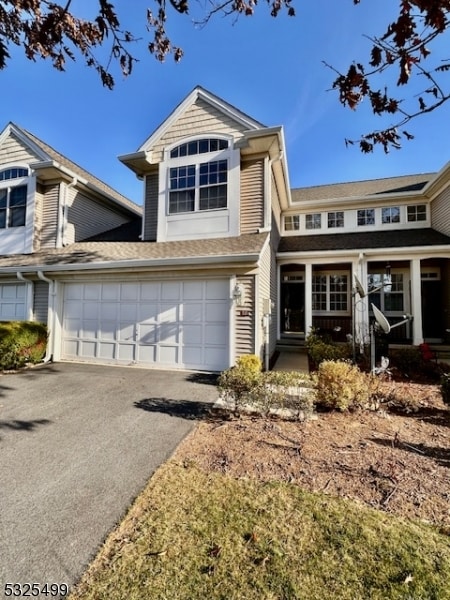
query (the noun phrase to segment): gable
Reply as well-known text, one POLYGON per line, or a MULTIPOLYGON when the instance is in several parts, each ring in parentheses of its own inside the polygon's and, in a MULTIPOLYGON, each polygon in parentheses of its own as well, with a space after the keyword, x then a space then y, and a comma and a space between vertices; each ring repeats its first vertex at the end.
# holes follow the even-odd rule
POLYGON ((0 164, 29 164, 30 162, 34 162, 38 160, 42 160, 42 156, 33 151, 31 147, 26 145, 14 132, 10 131, 0 142, 0 164))
POLYGON ((233 119, 230 115, 223 112, 217 107, 212 105, 199 97, 184 113, 183 112, 152 148, 152 162, 161 162, 163 159, 163 153, 165 148, 181 140, 193 135, 220 133, 230 135, 237 139, 243 136, 243 132, 246 131, 247 127, 233 119))

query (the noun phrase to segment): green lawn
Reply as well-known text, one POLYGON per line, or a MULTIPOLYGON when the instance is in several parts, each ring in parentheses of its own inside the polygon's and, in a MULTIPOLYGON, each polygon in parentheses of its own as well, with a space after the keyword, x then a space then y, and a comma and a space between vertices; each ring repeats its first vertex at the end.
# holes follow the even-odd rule
POLYGON ((170 461, 156 473, 119 528, 109 538, 72 599, 121 600, 165 599, 170 600, 242 599, 369 600, 393 599, 412 600, 450 600, 450 538, 421 523, 412 523, 366 508, 355 503, 317 494, 306 493, 294 485, 279 483, 263 484, 248 480, 236 480, 225 476, 205 474, 193 465, 182 466, 170 461))

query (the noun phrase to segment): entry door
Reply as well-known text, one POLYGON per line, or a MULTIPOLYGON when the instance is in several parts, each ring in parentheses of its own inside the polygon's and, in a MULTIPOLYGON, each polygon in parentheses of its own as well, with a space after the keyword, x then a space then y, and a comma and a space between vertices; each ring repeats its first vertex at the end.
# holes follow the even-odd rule
POLYGON ((442 318, 443 314, 442 307, 442 281, 422 281, 422 315, 423 337, 429 340, 435 339, 440 340, 443 336, 443 323, 442 318))
POLYGON ((280 317, 281 331, 287 333, 304 333, 305 327, 305 286, 304 282, 283 282, 281 285, 281 312, 280 317))

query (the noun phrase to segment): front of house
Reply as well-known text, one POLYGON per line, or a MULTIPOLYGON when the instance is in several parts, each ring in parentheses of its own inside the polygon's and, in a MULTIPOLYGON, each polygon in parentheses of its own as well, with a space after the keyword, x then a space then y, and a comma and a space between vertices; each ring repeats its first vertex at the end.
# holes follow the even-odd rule
POLYGON ((450 164, 439 173, 294 190, 290 190, 283 127, 267 127, 211 93, 197 86, 135 152, 119 157, 144 183, 144 201, 141 226, 139 208, 27 132, 10 123, 0 138, 0 225, 0 319, 26 318, 47 322, 50 331, 49 354, 56 360, 72 360, 112 364, 217 371, 230 367, 241 354, 255 353, 268 360, 280 339, 304 337, 313 326, 328 331, 339 340, 352 333, 358 341, 367 339, 373 301, 394 324, 410 313, 414 319, 390 333, 396 341, 416 345, 424 341, 445 342, 450 328, 450 164), (355 274, 368 295, 357 294, 355 274))

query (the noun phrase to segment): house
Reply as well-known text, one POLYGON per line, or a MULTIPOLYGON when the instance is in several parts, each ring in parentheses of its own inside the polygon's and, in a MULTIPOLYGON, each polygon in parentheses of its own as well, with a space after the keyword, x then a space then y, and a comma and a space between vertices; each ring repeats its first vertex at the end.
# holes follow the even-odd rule
POLYGON ((136 151, 118 157, 144 184, 142 226, 134 205, 23 130, 10 124, 0 138, 0 169, 7 174, 0 182, 8 188, 7 235, 20 220, 13 188, 27 178, 27 222, 17 226, 16 239, 6 243, 0 262, 0 282, 6 308, 0 318, 31 318, 47 321, 50 332, 49 350, 54 359, 215 371, 231 366, 239 355, 255 352, 267 361, 281 339, 303 338, 313 326, 342 339, 352 333, 358 341, 366 341, 372 316, 370 303, 377 305, 392 323, 400 322, 405 314, 412 314, 412 320, 392 330, 395 341, 417 345, 424 341, 443 342, 450 327, 450 163, 438 173, 290 190, 283 127, 267 127, 202 87, 196 87, 136 151), (75 219, 74 194, 97 203, 109 215, 75 219), (51 186, 58 186, 59 199, 52 205, 48 199, 51 186), (8 296, 16 294, 17 307, 14 316, 8 296), (367 294, 358 294, 357 281, 367 294))

